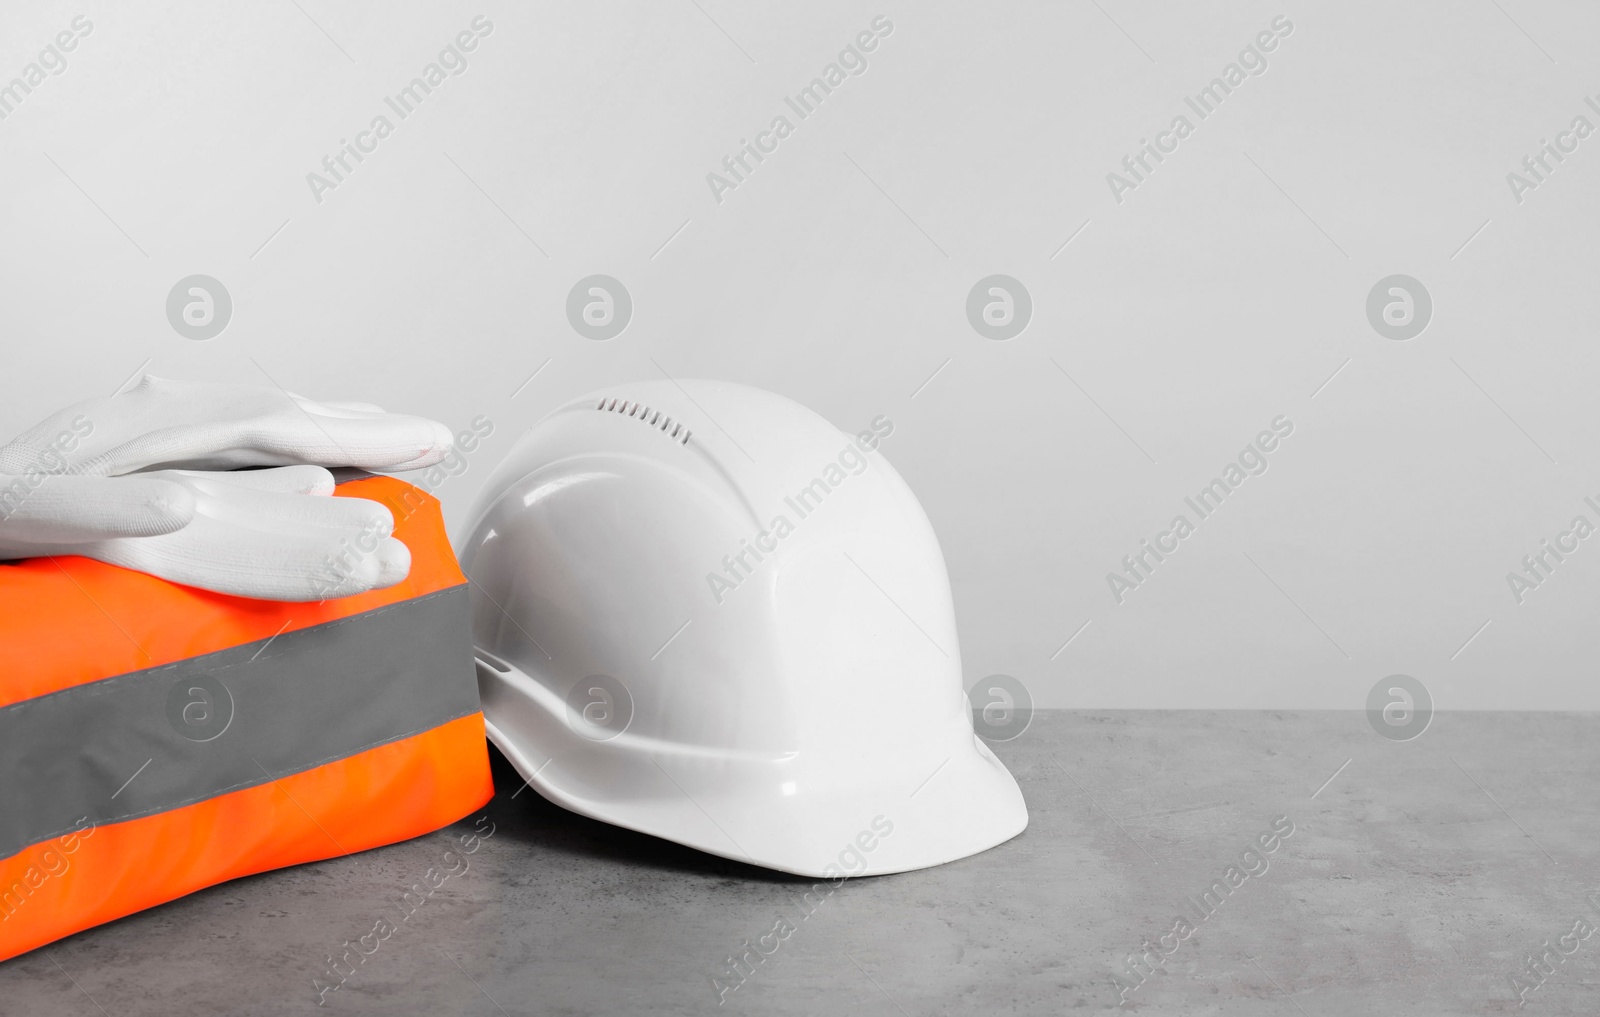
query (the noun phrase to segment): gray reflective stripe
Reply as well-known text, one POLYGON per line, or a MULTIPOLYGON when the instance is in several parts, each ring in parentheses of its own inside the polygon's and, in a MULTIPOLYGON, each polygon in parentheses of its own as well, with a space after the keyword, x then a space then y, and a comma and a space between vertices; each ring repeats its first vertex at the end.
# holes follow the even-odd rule
MULTIPOLYGON (((467 612, 466 585, 158 668, 124 674, 0 708, 0 859, 71 830, 81 818, 100 824, 148 816, 334 761, 479 711, 467 612)), ((25 667, 27 658, 11 650, 5 655, 25 667)))

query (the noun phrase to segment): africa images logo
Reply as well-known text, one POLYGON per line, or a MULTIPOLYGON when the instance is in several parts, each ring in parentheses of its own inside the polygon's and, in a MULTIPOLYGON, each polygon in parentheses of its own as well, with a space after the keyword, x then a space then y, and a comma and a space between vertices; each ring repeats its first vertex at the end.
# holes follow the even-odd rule
MULTIPOLYGON (((825 498, 845 483, 847 477, 863 474, 871 466, 866 454, 875 450, 881 440, 893 433, 894 423, 882 414, 873 419, 870 429, 859 432, 839 453, 835 461, 829 461, 818 475, 792 495, 785 496, 783 500, 799 520, 803 520, 821 507, 825 498)), ((741 585, 755 573, 766 556, 777 552, 780 542, 795 531, 796 525, 787 514, 779 513, 754 538, 753 543, 741 537, 739 549, 722 558, 723 573, 708 572, 706 578, 710 592, 718 605, 724 603, 726 594, 741 585)))
MULTIPOLYGON (((785 96, 782 101, 800 122, 808 119, 850 77, 858 77, 868 70, 867 54, 877 49, 880 39, 888 37, 894 30, 894 25, 885 15, 877 15, 870 23, 870 30, 862 30, 839 52, 837 60, 826 64, 821 74, 791 96, 785 96)), ((785 113, 773 118, 766 129, 755 133, 754 142, 741 137, 736 153, 723 157, 720 172, 707 172, 706 180, 714 200, 719 206, 723 201, 725 192, 734 190, 794 132, 796 125, 785 113)))
POLYGON ((8 82, 0 83, 0 122, 15 112, 25 99, 48 80, 46 72, 52 77, 61 75, 68 67, 68 60, 64 54, 77 48, 81 39, 93 33, 94 25, 87 17, 78 14, 70 23, 71 31, 63 30, 15 77, 8 82))
POLYGON ((1124 604, 1127 594, 1137 589, 1150 579, 1158 565, 1181 548, 1185 540, 1197 530, 1199 522, 1206 520, 1220 508, 1224 500, 1250 477, 1262 475, 1270 468, 1269 454, 1280 448, 1283 440, 1293 433, 1295 425, 1286 415, 1279 414, 1239 453, 1237 460, 1226 464, 1222 471, 1194 495, 1185 497, 1184 502, 1196 515, 1193 521, 1183 511, 1175 515, 1168 528, 1155 535, 1154 540, 1141 539, 1140 548, 1122 559, 1123 573, 1107 572, 1106 579, 1110 592, 1118 605, 1124 604))
MULTIPOLYGON (((1280 14, 1238 54, 1237 61, 1226 64, 1220 76, 1214 78, 1193 96, 1185 96, 1183 101, 1201 122, 1207 119, 1248 79, 1265 73, 1269 65, 1266 54, 1275 50, 1294 30, 1294 23, 1280 14)), ((1157 133, 1153 142, 1141 137, 1136 154, 1124 156, 1121 163, 1123 174, 1112 172, 1105 177, 1116 204, 1123 204, 1125 193, 1136 189, 1171 154, 1196 130, 1196 124, 1181 112, 1173 118, 1168 128, 1157 133)))
MULTIPOLYGON (((495 26, 486 16, 479 14, 470 23, 471 31, 463 30, 414 78, 392 96, 384 96, 382 100, 400 121, 407 120, 449 77, 458 77, 468 71, 469 61, 466 54, 476 50, 482 40, 492 34, 495 26)), ((341 138, 335 155, 324 155, 321 166, 322 172, 312 171, 305 176, 313 198, 320 206, 326 192, 334 190, 396 129, 396 123, 381 113, 373 117, 367 129, 357 132, 353 141, 341 138)))

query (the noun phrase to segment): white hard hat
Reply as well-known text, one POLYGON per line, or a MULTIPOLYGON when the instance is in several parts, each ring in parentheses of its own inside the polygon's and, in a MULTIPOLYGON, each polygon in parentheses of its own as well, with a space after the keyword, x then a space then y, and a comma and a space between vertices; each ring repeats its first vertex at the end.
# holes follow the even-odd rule
POLYGON ((853 436, 789 399, 739 384, 686 380, 633 383, 579 398, 546 417, 513 447, 481 494, 459 557, 470 581, 479 681, 489 737, 538 793, 577 813, 759 866, 816 877, 888 873, 939 864, 985 850, 1023 831, 1028 814, 1014 778, 973 731, 944 559, 926 513, 876 445, 894 426, 883 417, 853 436))

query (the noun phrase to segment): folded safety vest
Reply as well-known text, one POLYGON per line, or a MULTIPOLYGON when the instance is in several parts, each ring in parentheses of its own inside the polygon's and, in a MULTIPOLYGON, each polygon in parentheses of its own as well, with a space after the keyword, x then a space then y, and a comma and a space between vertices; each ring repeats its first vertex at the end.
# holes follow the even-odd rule
POLYGON ((449 547, 436 500, 415 487, 385 476, 343 482, 336 492, 387 504, 413 560, 409 578, 395 587, 316 604, 260 601, 208 593, 78 556, 0 563, 0 959, 230 879, 388 844, 439 829, 487 803, 493 792, 472 659, 465 582, 449 547))

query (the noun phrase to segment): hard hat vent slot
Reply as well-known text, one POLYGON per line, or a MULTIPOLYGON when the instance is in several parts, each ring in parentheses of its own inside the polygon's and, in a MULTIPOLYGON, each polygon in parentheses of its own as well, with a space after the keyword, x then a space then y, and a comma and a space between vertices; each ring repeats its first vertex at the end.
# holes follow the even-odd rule
POLYGON ((675 422, 661 411, 642 404, 628 401, 601 397, 594 408, 601 411, 619 413, 649 424, 680 444, 686 445, 692 433, 680 422, 675 422))

